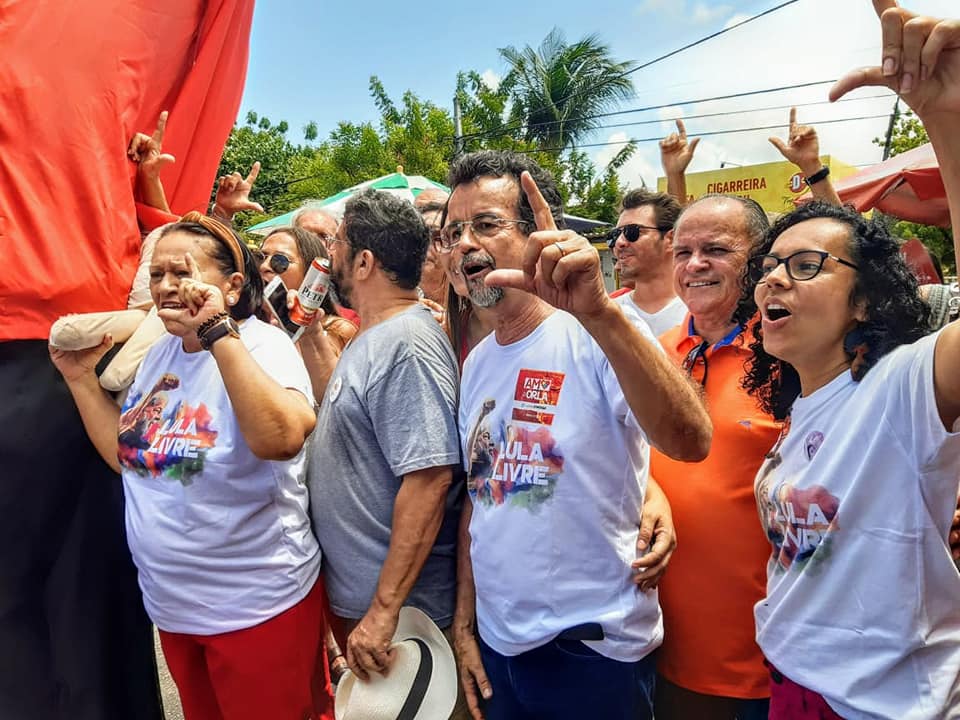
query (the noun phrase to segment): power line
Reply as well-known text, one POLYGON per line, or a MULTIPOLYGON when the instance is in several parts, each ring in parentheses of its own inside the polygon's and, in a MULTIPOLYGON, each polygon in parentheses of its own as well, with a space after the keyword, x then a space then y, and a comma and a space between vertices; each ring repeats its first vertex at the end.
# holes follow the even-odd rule
MULTIPOLYGON (((625 145, 629 143, 640 143, 660 141, 663 137, 657 136, 646 138, 632 138, 627 140, 584 144, 562 148, 543 148, 514 151, 523 154, 529 154, 543 152, 555 152, 562 149, 579 149, 591 147, 600 147, 614 145, 625 145)), ((700 133, 688 133, 688 136, 701 137, 739 133, 750 132, 764 130, 780 129, 789 125, 781 123, 780 124, 733 129, 712 131, 700 133)), ((834 119, 807 123, 814 126, 838 123, 876 119, 889 117, 889 112, 884 114, 834 119)))
MULTIPOLYGON (((622 73, 614 76, 601 83, 596 87, 602 87, 683 52, 745 25, 795 3, 800 0, 788 0, 776 6, 739 22, 658 57, 622 73)), ((556 105, 585 92, 586 88, 552 101, 551 105, 556 105)), ((528 118, 533 115, 549 109, 549 106, 543 106, 527 113, 528 118)), ((520 123, 510 129, 519 129, 524 123, 520 123)), ((463 136, 464 140, 471 136, 463 136)))
MULTIPOLYGON (((800 89, 834 83, 835 79, 817 81, 779 86, 760 90, 748 91, 699 99, 679 101, 624 110, 607 112, 587 117, 583 119, 596 119, 663 109, 678 106, 695 104, 740 98, 773 93, 796 89, 800 89)), ((493 130, 464 135, 462 139, 466 140, 488 136, 499 137, 507 134, 510 130, 509 126, 493 130)), ((566 121, 550 121, 539 125, 559 124, 566 121)))
MULTIPOLYGON (((680 116, 676 118, 665 118, 597 126, 596 130, 643 125, 657 124, 677 119, 685 121, 689 120, 737 115, 760 112, 765 112, 795 108, 834 104, 845 102, 862 101, 878 99, 886 99, 894 96, 890 94, 882 94, 856 98, 846 98, 833 102, 827 100, 804 103, 795 103, 783 105, 713 113, 684 116, 680 116)), ((809 124, 804 121, 804 125, 809 124)))

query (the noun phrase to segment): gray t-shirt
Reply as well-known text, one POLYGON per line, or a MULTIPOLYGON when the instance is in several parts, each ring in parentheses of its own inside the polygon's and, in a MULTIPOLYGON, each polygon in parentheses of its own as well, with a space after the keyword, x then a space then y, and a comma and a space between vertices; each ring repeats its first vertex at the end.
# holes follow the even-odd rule
MULTIPOLYGON (((404 474, 427 468, 461 463, 457 427, 458 376, 456 360, 448 340, 426 306, 416 305, 359 334, 345 349, 329 381, 311 442, 308 472, 311 511, 315 532, 322 548, 326 587, 334 614, 348 618, 361 618, 370 606, 390 542, 394 504, 404 474)), ((406 602, 426 612, 441 628, 451 623, 455 598, 455 545, 463 484, 453 483, 448 494, 444 521, 435 544, 406 602)))

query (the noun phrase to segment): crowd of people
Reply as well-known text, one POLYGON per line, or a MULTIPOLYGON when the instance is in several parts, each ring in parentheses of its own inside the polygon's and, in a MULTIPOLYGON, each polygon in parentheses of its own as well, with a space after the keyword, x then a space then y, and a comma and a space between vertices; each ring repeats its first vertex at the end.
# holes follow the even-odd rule
MULTIPOLYGON (((253 250, 231 226, 236 212, 260 207, 252 200, 258 169, 221 178, 211 215, 170 216, 162 186, 164 114, 153 134, 130 142, 141 198, 158 211, 130 302, 141 315, 73 318, 70 326, 90 341, 80 350, 53 341, 50 350, 97 452, 123 479, 128 540, 143 594, 188 720, 334 718, 333 682, 338 681, 336 716, 410 718, 679 720, 960 719, 960 437, 953 431, 960 414, 960 326, 932 313, 920 287, 886 226, 843 205, 821 164, 818 137, 791 112, 788 138, 771 140, 807 179, 815 200, 773 221, 755 201, 733 195, 708 195, 687 203, 684 174, 696 150, 682 126, 660 145, 668 192, 629 191, 608 242, 628 292, 610 297, 591 241, 566 228, 556 181, 528 156, 490 149, 454 159, 444 192, 422 192, 413 203, 377 190, 354 194, 340 217, 309 203, 253 250), (331 295, 295 344, 264 307, 264 286, 277 275, 295 290, 315 257, 330 261, 331 295), (422 611, 453 648, 461 688, 440 692, 442 653, 430 655, 432 636, 417 642, 409 686, 398 685, 408 606, 422 611), (147 316, 146 291, 162 331, 124 361, 136 367, 119 398, 102 384, 103 358, 147 316)), ((915 16, 891 0, 874 0, 882 26, 882 63, 847 74, 831 91, 831 100, 866 84, 895 89, 923 122, 937 155, 956 231, 960 224, 960 22, 915 16)))

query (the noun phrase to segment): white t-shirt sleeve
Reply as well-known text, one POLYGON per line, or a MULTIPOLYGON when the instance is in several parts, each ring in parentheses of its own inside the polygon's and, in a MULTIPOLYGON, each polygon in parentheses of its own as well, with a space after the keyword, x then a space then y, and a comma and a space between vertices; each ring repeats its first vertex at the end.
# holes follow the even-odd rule
POLYGON ((311 406, 315 404, 309 376, 302 358, 294 345, 282 330, 250 318, 247 322, 258 322, 257 326, 253 327, 250 340, 244 339, 253 358, 268 375, 283 387, 295 390, 303 394, 311 406))
POLYGON ((938 464, 940 455, 947 450, 953 451, 952 444, 946 442, 951 436, 960 438, 960 434, 950 432, 944 426, 937 407, 934 386, 934 356, 937 342, 940 336, 940 332, 922 338, 910 347, 901 348, 886 367, 882 385, 890 388, 891 396, 886 420, 894 427, 907 450, 912 454, 922 471, 938 464))
MULTIPOLYGON (((599 345, 584 331, 591 343, 598 375, 611 408, 619 422, 635 429, 641 429, 627 402, 616 374, 599 345)), ((648 324, 634 312, 624 311, 625 315, 645 339, 662 353, 663 348, 653 334, 648 324)))

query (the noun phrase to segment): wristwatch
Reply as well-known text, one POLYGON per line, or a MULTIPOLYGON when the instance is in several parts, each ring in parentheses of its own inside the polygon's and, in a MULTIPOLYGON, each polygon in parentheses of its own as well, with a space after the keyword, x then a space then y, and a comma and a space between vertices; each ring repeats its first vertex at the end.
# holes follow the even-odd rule
POLYGON ((225 337, 230 336, 236 338, 240 338, 240 333, 239 326, 233 318, 228 317, 221 320, 205 330, 202 334, 198 334, 198 338, 203 349, 209 351, 215 342, 225 337))

